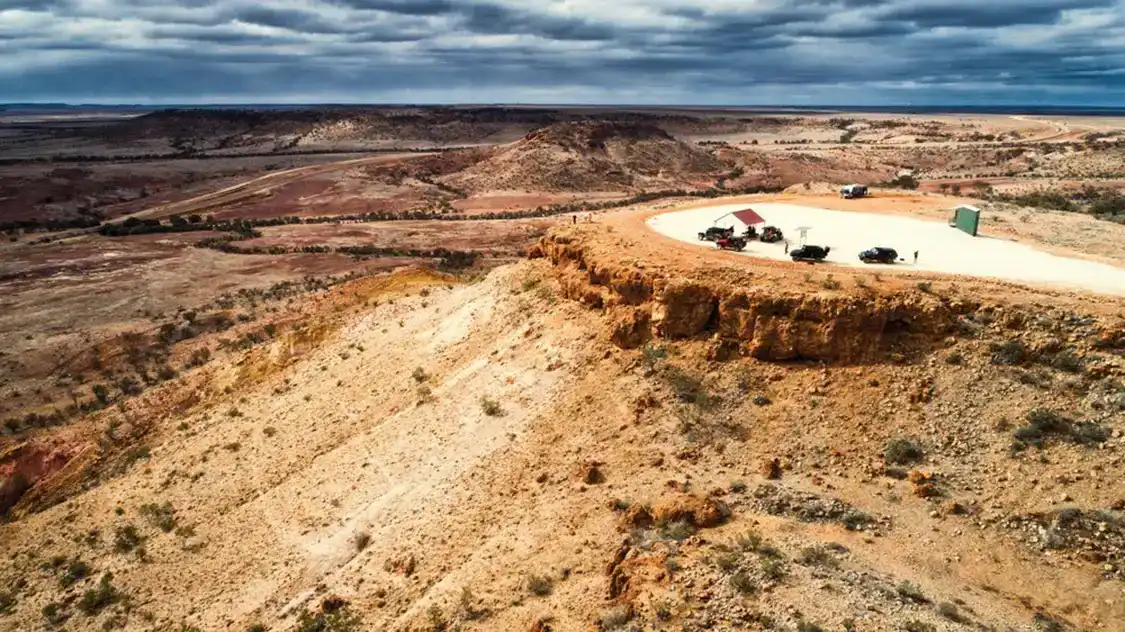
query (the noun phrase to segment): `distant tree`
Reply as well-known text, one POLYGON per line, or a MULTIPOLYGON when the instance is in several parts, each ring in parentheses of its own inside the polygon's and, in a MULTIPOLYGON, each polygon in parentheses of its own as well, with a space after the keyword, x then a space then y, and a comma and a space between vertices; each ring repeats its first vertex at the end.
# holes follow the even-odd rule
POLYGON ((942 193, 944 193, 948 190, 950 185, 944 182, 939 184, 939 189, 940 189, 942 193))
POLYGON ((953 184, 952 187, 952 193, 955 195, 960 195, 962 190, 962 188, 960 184, 953 184))

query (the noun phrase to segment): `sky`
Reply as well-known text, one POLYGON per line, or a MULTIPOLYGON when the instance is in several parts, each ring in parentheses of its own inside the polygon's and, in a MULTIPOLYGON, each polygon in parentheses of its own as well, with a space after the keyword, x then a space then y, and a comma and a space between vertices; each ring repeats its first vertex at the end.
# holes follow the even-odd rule
POLYGON ((752 105, 1125 105, 1125 0, 425 0, 0 0, 0 102, 175 103, 536 103, 752 105))

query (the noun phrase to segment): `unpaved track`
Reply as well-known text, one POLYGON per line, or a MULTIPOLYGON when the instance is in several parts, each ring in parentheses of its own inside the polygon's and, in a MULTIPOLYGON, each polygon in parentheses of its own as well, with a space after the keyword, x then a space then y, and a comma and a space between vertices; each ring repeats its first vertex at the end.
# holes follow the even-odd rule
POLYGON ((222 189, 185 200, 152 207, 122 218, 132 217, 138 219, 162 219, 171 216, 212 211, 262 193, 271 189, 311 177, 317 176, 352 167, 395 162, 413 157, 421 157, 435 155, 431 152, 425 153, 409 153, 382 155, 300 167, 272 173, 222 189))

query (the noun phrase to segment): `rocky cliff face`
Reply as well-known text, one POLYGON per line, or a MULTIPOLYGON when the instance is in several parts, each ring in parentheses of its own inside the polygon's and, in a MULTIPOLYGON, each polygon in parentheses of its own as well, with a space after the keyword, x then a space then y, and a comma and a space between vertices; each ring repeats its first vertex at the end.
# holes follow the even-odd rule
POLYGON ((836 363, 861 363, 928 349, 955 329, 959 314, 969 311, 973 306, 950 303, 921 293, 904 293, 881 296, 847 296, 787 291, 772 283, 740 285, 601 261, 578 239, 557 232, 543 238, 530 254, 549 258, 558 268, 564 296, 606 312, 613 342, 626 349, 639 346, 654 338, 679 339, 709 336, 717 360, 739 354, 772 361, 813 360, 836 363))

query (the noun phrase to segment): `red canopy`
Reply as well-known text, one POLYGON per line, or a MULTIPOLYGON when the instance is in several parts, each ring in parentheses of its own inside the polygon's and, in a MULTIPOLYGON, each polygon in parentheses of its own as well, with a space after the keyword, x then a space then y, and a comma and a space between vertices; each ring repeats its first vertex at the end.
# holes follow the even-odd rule
POLYGON ((750 207, 749 208, 732 213, 739 221, 748 226, 756 224, 765 223, 766 220, 750 207))

